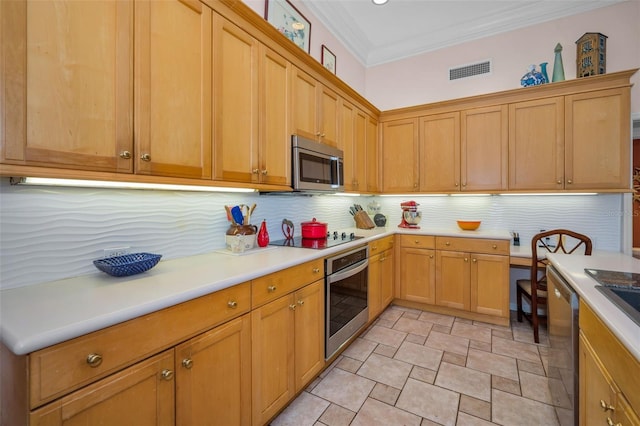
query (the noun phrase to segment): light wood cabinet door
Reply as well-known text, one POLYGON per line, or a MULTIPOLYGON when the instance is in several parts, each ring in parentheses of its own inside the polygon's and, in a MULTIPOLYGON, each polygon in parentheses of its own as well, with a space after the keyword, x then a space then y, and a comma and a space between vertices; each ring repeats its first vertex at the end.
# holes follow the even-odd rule
POLYGON ((393 193, 416 192, 419 188, 419 162, 420 154, 418 140, 418 119, 406 119, 385 122, 382 126, 382 155, 383 177, 382 188, 384 192, 393 193))
POLYGON ((506 190, 508 181, 508 105, 500 105, 491 107, 463 110, 460 114, 461 129, 460 138, 461 147, 460 170, 460 191, 506 190))
POLYGON ((380 276, 380 288, 381 310, 382 311, 394 300, 394 290, 395 286, 394 279, 395 274, 394 261, 394 250, 390 249, 382 253, 382 257, 380 262, 381 266, 380 276))
POLYGON ((495 255, 471 253, 470 257, 471 261, 470 266, 470 308, 472 312, 505 318, 509 318, 509 260, 508 256, 499 256, 495 255))
POLYGON ((62 0, 50 1, 2 1, 0 5, 1 13, 3 70, 1 74, 3 95, 1 101, 3 131, 0 149, 0 161, 4 163, 126 173, 133 172, 132 152, 133 148, 133 25, 134 7, 132 1, 101 1, 85 2, 62 0))
POLYGON ((251 315, 247 314, 215 328, 176 347, 176 425, 251 425, 251 315))
POLYGON ((366 128, 366 188, 367 192, 379 192, 381 187, 381 179, 380 148, 380 144, 378 138, 378 121, 373 117, 367 115, 366 128))
POLYGON ((295 392, 299 391, 310 382, 324 366, 324 328, 325 324, 324 317, 325 308, 324 293, 324 280, 319 280, 297 291, 294 296, 295 304, 295 392))
POLYGON ((319 141, 331 146, 337 147, 339 123, 338 117, 339 117, 341 99, 334 91, 322 85, 319 85, 320 91, 319 100, 320 98, 320 106, 318 110, 320 115, 318 118, 319 125, 318 134, 319 132, 318 139, 319 141))
POLYGON ((257 425, 263 425, 291 400, 295 394, 294 344, 295 336, 295 299, 293 294, 289 294, 253 310, 251 314, 252 324, 252 424, 257 425))
POLYGON ((239 27, 216 14, 213 49, 215 53, 214 62, 215 69, 214 74, 215 128, 214 145, 215 149, 214 162, 214 178, 227 181, 250 182, 258 175, 258 42, 239 27))
POLYGON ((470 253, 438 250, 436 253, 436 279, 435 304, 443 306, 468 311, 470 307, 470 253))
POLYGON ((345 191, 360 191, 360 183, 364 184, 364 180, 360 179, 362 172, 359 167, 365 163, 364 154, 365 124, 363 121, 359 126, 356 120, 358 112, 357 108, 345 100, 340 103, 340 132, 338 140, 338 148, 342 150, 344 155, 344 168, 343 170, 345 191))
POLYGON ((620 88, 565 96, 565 189, 630 189, 630 88, 620 88))
POLYGON ((460 191, 460 112, 453 113, 441 114, 423 117, 420 120, 420 191, 460 191))
POLYGON ((30 416, 30 425, 35 426, 91 425, 103 424, 110 425, 122 425, 129 424, 155 426, 175 424, 174 387, 174 350, 168 350, 68 395, 32 412, 30 416))
POLYGON ((400 252, 399 264, 400 298, 404 300, 428 304, 435 304, 436 298, 436 267, 435 250, 430 249, 402 248, 400 252))
POLYGON ((586 426, 591 425, 598 424, 607 425, 607 417, 611 418, 614 416, 608 407, 615 409, 615 392, 611 385, 611 380, 585 337, 581 333, 579 345, 579 392, 578 396, 579 400, 579 413, 580 425, 586 426), (604 404, 604 410, 601 404, 601 400, 604 404))
POLYGON ((509 181, 508 185, 510 190, 556 190, 564 188, 564 97, 554 97, 517 103, 509 105, 509 181))
POLYGON ((318 124, 319 86, 320 83, 304 72, 294 66, 292 76, 292 133, 298 134, 314 140, 318 138, 319 134, 318 129, 318 124))
POLYGON ((260 89, 259 96, 259 130, 260 128, 258 158, 254 160, 252 167, 252 180, 265 184, 290 186, 291 182, 291 136, 289 126, 291 64, 282 57, 264 45, 260 45, 259 85, 260 89))
POLYGON ((135 2, 135 66, 134 70, 135 108, 134 132, 136 173, 154 175, 211 179, 211 71, 212 10, 195 0, 150 1, 141 0, 135 2))

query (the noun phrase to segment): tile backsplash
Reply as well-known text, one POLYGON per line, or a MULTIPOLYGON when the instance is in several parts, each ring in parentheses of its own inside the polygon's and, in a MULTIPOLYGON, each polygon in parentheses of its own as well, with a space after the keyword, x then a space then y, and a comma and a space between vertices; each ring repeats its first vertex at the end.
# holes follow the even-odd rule
MULTIPOLYGON (((99 272, 92 264, 107 248, 130 247, 130 252, 149 252, 162 254, 164 260, 204 253, 224 248, 224 234, 229 225, 223 205, 257 204, 251 223, 259 226, 263 218, 267 221, 270 237, 274 240, 282 238, 280 223, 285 217, 293 221, 299 234, 299 223, 314 217, 329 224, 330 229, 355 227, 347 208, 356 202, 365 207, 374 197, 302 196, 96 189, 10 186, 6 178, 0 181, 0 290, 99 272)), ((455 228, 455 219, 481 219, 483 228, 520 232, 521 244, 528 244, 531 237, 541 229, 566 228, 591 235, 597 250, 620 250, 621 241, 622 195, 615 194, 572 196, 396 197, 375 197, 388 217, 387 226, 395 228, 400 221, 399 202, 412 199, 419 203, 423 216, 421 226, 455 228)))

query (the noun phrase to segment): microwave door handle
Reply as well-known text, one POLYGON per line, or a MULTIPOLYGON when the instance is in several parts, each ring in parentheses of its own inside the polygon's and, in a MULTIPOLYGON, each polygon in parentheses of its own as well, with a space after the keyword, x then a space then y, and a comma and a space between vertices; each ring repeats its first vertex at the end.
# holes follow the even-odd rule
POLYGON ((331 157, 331 162, 335 164, 335 169, 333 166, 332 169, 332 173, 334 169, 335 171, 335 181, 332 177, 331 187, 339 187, 341 186, 340 177, 340 158, 336 157, 331 157))

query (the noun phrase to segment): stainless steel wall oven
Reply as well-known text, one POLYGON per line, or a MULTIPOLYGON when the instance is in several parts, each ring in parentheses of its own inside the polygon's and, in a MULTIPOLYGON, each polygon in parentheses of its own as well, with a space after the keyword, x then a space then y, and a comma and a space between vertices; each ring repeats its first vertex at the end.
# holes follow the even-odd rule
POLYGON ((325 270, 326 297, 325 358, 328 359, 338 351, 347 341, 367 323, 369 314, 367 301, 368 295, 368 246, 363 246, 326 259, 325 270))

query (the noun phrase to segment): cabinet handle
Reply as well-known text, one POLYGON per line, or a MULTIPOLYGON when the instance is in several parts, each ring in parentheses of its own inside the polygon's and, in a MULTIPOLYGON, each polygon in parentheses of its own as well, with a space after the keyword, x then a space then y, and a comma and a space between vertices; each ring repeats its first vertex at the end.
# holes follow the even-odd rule
POLYGON ((237 308, 237 301, 231 300, 230 302, 229 300, 227 304, 229 308, 233 309, 237 308))
POLYGON ((89 366, 93 368, 100 366, 103 360, 102 355, 96 353, 92 353, 87 356, 86 361, 89 366))
POLYGON ((187 369, 191 369, 193 365, 193 360, 189 358, 186 358, 182 360, 182 366, 187 369))
POLYGON ((150 154, 146 153, 141 155, 140 159, 147 162, 151 161, 151 159, 150 154))
POLYGON ((379 262, 384 262, 386 259, 386 257, 382 256, 379 260, 379 262))
POLYGON ((312 272, 315 274, 320 272, 320 269, 318 268, 313 268, 312 272))
POLYGON ((622 423, 614 423, 610 417, 607 417, 607 425, 610 426, 622 426, 622 423))
POLYGON ((124 159, 130 159, 131 157, 131 152, 125 150, 120 153, 119 156, 124 159))
POLYGON ((161 378, 166 381, 170 381, 173 377, 174 374, 172 370, 171 370, 166 369, 161 372, 161 378))
MULTIPOLYGON (((604 400, 600 400, 600 406, 603 410, 604 412, 611 411, 615 411, 615 408, 611 405, 607 404, 604 400)), ((561 296, 560 294, 559 297, 561 296)), ((557 292, 557 289, 556 290, 557 292)))
POLYGON ((268 292, 271 293, 275 292, 277 288, 275 285, 271 285, 267 287, 268 292))
POLYGON ((302 300, 298 300, 297 303, 299 306, 303 306, 304 304, 304 300, 300 299, 302 300))
POLYGON ((259 174, 259 169, 255 168, 256 169, 252 169, 252 173, 255 174, 259 174))
POLYGON ((266 176, 268 173, 269 172, 265 169, 264 168, 261 172, 262 175, 266 176))
POLYGON ((294 304, 290 304, 289 306, 290 310, 295 311, 296 307, 296 305, 294 304))
POLYGON ((572 184, 573 183, 571 179, 568 179, 567 182, 567 184, 572 184))

